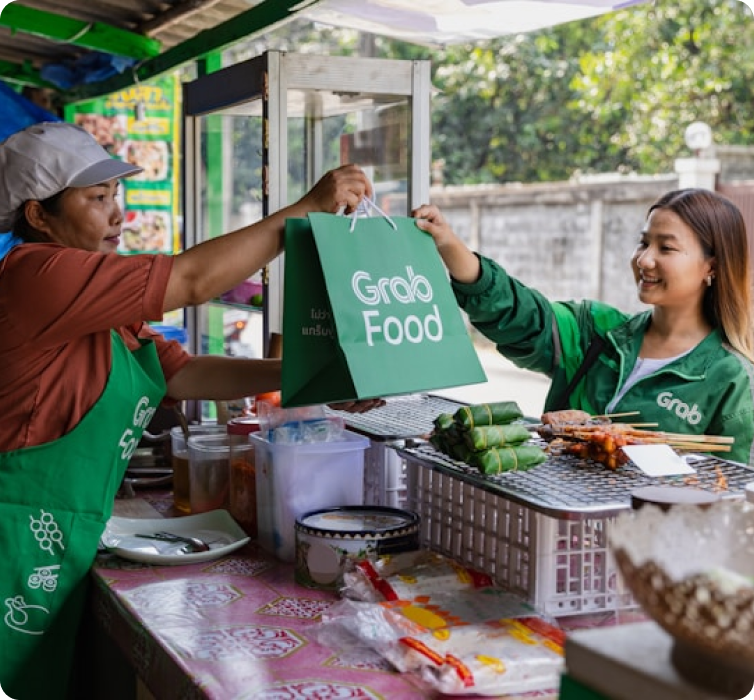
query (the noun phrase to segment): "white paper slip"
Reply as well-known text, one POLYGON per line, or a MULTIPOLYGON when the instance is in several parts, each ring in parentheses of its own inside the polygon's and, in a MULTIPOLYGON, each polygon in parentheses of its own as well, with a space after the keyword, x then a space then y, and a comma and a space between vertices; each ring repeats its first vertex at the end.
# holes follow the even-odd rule
POLYGON ((692 467, 668 445, 660 444, 653 444, 649 445, 628 445, 621 448, 628 457, 645 473, 653 477, 696 473, 692 467))

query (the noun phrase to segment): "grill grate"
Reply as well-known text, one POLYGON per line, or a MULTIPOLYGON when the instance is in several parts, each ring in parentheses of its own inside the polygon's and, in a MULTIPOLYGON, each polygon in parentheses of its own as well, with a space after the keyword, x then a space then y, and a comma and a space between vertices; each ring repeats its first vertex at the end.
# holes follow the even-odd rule
POLYGON ((416 438, 430 433, 434 429, 433 421, 441 413, 453 413, 465 404, 437 396, 420 394, 402 397, 388 398, 385 405, 362 414, 356 414, 327 408, 328 414, 341 416, 349 429, 355 430, 377 440, 416 438))
POLYGON ((612 472, 600 464, 568 455, 551 454, 546 462, 529 471, 512 472, 491 476, 483 475, 474 467, 451 459, 428 444, 398 449, 400 456, 453 476, 484 490, 511 500, 553 517, 567 519, 579 519, 587 517, 605 517, 630 508, 630 493, 637 488, 650 485, 689 485, 709 491, 731 496, 741 494, 746 484, 754 480, 754 469, 737 463, 700 455, 689 463, 697 472, 695 476, 689 475, 657 478, 648 476, 631 462, 612 472), (721 490, 720 479, 725 481, 727 487, 721 490))

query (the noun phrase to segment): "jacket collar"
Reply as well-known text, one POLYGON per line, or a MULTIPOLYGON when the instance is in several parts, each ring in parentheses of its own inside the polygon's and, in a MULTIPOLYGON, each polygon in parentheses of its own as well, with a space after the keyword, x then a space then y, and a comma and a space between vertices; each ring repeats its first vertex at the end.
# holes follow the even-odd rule
MULTIPOLYGON (((651 311, 646 311, 633 316, 624 323, 607 333, 608 339, 616 349, 620 347, 625 369, 629 372, 633 367, 638 356, 644 334, 651 318, 651 311)), ((722 337, 719 329, 715 328, 683 359, 683 373, 687 374, 703 376, 711 364, 718 359, 722 344, 722 337)))

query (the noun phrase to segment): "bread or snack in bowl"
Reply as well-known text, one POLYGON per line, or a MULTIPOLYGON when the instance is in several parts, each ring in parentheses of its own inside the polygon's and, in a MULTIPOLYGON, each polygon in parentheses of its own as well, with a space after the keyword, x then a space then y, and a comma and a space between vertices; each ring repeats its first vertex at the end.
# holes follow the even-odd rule
POLYGON ((748 694, 754 684, 754 505, 740 500, 724 499, 703 508, 693 505, 677 505, 666 511, 652 505, 617 517, 611 530, 610 545, 626 585, 647 614, 674 638, 672 661, 677 670, 690 681, 726 696, 740 698, 748 694))

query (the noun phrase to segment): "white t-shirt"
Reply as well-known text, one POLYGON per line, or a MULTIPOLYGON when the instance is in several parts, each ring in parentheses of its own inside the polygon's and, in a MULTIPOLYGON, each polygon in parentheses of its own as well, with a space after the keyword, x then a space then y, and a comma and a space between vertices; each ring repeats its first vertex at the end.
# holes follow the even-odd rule
POLYGON ((632 386, 645 377, 650 375, 676 360, 688 354, 690 350, 674 357, 658 359, 637 357, 637 359, 631 373, 628 377, 616 396, 606 407, 606 413, 611 413, 617 404, 632 386))

